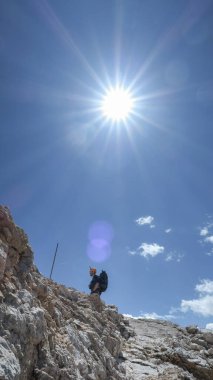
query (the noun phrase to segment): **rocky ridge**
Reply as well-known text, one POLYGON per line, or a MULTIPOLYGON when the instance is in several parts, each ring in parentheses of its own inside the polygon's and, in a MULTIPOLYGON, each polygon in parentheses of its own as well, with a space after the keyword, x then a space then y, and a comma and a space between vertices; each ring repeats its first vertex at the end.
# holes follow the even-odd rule
POLYGON ((143 379, 148 380, 161 379, 165 380, 188 379, 213 380, 213 334, 209 332, 202 332, 195 328, 183 329, 166 321, 139 320, 129 319, 118 313, 117 308, 112 305, 107 305, 95 295, 91 296, 56 283, 46 278, 40 274, 33 262, 33 254, 26 235, 23 230, 14 224, 8 208, 0 206, 0 380, 125 380, 143 379))

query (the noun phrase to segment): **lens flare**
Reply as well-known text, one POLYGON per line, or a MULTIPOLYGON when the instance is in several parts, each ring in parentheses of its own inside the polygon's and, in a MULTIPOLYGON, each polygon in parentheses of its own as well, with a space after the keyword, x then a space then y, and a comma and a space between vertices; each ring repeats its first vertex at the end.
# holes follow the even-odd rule
POLYGON ((89 239, 89 243, 87 249, 87 254, 90 259, 96 262, 102 262, 109 258, 111 254, 111 243, 114 235, 112 227, 110 224, 104 221, 100 221, 95 223, 90 227, 88 235, 89 239))
POLYGON ((103 240, 99 240, 98 239, 91 241, 88 246, 87 251, 88 256, 92 261, 97 262, 102 262, 109 258, 111 254, 111 248, 109 243, 103 240))

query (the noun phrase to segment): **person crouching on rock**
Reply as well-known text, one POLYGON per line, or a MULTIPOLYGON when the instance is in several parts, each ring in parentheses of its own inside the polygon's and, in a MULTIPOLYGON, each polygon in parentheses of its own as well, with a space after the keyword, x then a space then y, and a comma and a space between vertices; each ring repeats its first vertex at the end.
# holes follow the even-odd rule
POLYGON ((96 268, 91 268, 91 266, 89 271, 91 278, 92 276, 92 279, 89 285, 89 290, 90 288, 91 292, 90 294, 98 294, 100 297, 101 293, 100 288, 99 277, 100 276, 96 275, 96 268))

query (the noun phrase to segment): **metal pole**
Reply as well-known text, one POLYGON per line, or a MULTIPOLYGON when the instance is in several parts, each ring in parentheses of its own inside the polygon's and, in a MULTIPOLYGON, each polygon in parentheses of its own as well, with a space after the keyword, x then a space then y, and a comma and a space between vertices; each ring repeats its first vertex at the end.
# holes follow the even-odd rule
POLYGON ((55 252, 52 266, 50 276, 50 280, 52 275, 52 274, 55 261, 58 248, 59 243, 58 242, 56 248, 55 252))

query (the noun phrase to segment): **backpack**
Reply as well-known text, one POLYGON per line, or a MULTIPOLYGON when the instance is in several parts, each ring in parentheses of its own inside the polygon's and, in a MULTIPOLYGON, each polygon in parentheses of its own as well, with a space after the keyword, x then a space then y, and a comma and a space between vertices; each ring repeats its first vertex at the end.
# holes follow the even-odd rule
POLYGON ((103 292, 107 289, 108 285, 108 276, 107 274, 103 269, 99 276, 99 280, 100 288, 101 292, 103 292))

